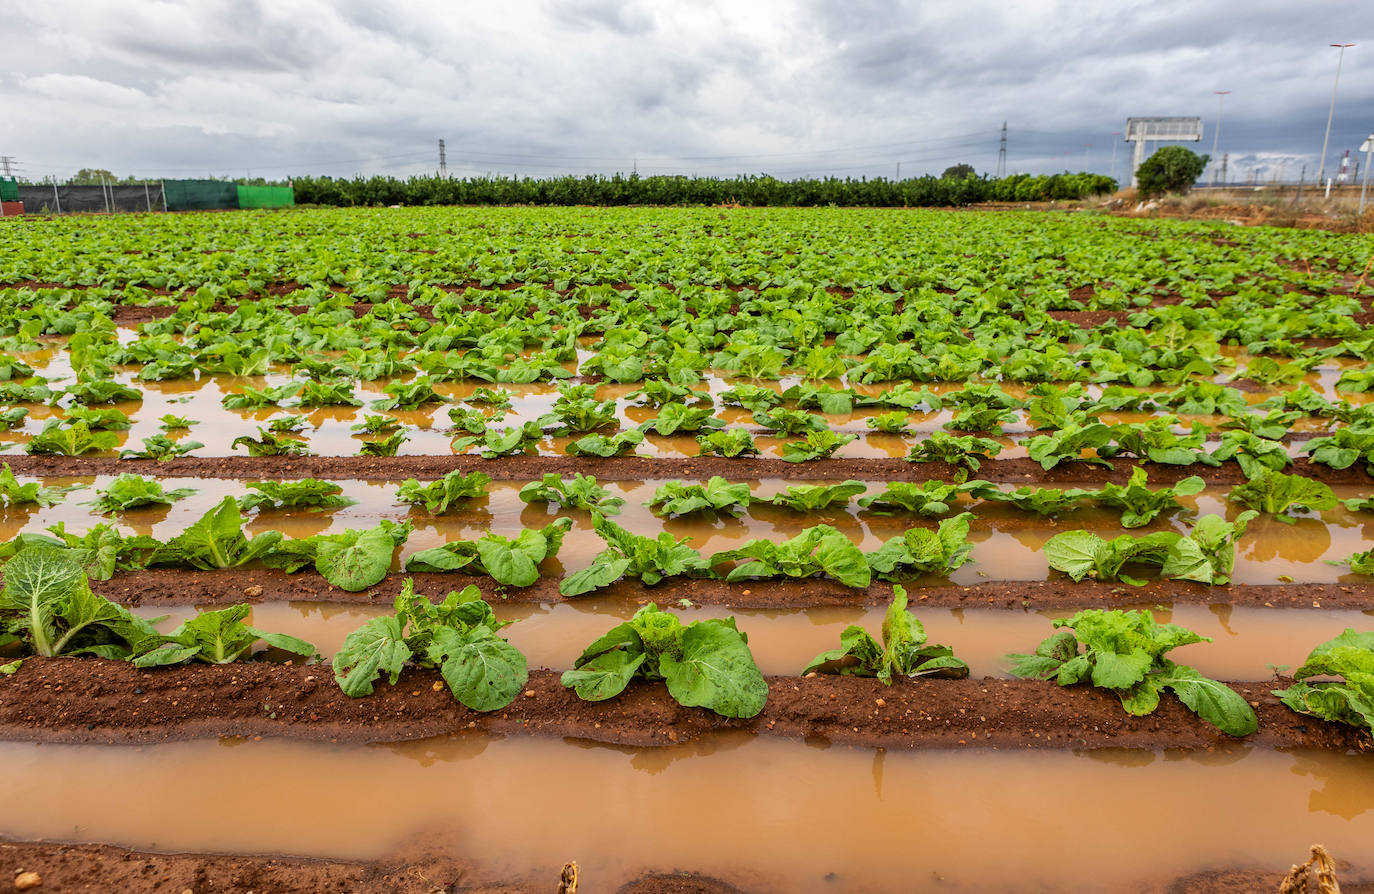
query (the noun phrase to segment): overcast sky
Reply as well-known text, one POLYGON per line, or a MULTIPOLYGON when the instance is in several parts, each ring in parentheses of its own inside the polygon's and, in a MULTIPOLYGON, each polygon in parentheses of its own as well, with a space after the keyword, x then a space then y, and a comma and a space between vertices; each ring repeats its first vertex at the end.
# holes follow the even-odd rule
MULTIPOLYGON (((1228 90, 1219 150, 1230 153, 1229 178, 1296 176, 1303 163, 1314 178, 1338 61, 1334 42, 1360 43, 1345 52, 1327 167, 1374 129, 1374 17, 1365 0, 1065 0, 925 0, 813 0, 449 2, 434 0, 120 0, 3 0, 6 38, 0 70, 0 154, 17 157, 21 174, 36 179, 93 166, 145 177, 418 174, 438 169, 437 140, 446 139, 450 173, 542 175, 612 171, 847 176, 935 173, 962 160, 990 173, 996 169, 1000 126, 1008 122, 1007 171, 1113 170, 1113 145, 1128 116, 1203 116, 1205 134, 1196 151, 1210 152, 1217 112, 1216 90, 1228 90)), ((1116 174, 1123 175, 1130 147, 1117 144, 1116 174)))

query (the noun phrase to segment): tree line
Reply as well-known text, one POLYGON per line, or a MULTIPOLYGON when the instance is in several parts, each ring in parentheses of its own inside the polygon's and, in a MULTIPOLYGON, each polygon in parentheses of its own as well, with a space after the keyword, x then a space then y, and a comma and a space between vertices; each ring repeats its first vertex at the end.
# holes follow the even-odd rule
POLYGON ((958 206, 978 203, 1072 200, 1113 192, 1118 186, 1114 179, 1096 173, 1067 173, 1048 175, 1018 174, 999 179, 975 176, 927 176, 898 180, 882 178, 834 178, 782 180, 766 175, 743 175, 732 178, 674 176, 596 175, 543 178, 414 176, 406 179, 385 176, 345 178, 307 177, 293 179, 296 203, 339 206, 420 205, 704 205, 737 204, 745 206, 958 206))

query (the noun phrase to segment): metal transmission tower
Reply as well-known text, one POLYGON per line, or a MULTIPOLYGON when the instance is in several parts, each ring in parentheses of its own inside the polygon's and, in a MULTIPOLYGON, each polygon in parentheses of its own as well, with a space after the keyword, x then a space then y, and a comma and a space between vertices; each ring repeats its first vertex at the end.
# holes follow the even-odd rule
POLYGON ((447 177, 446 157, 445 140, 440 138, 438 142, 439 152, 439 173, 440 177, 447 177))
MULTIPOLYGON (((1220 173, 1222 184, 1223 186, 1227 185, 1227 171, 1229 160, 1229 153, 1223 153, 1220 173)), ((1304 178, 1305 176, 1305 166, 1304 168, 1304 178)))
POLYGON ((998 179, 1005 178, 1006 164, 1007 130, 1007 124, 1005 119, 1001 129, 1000 144, 996 175, 998 179))
POLYGON ((12 166, 17 163, 17 159, 12 156, 0 156, 0 170, 3 170, 3 176, 9 178, 13 176, 12 170, 12 166))

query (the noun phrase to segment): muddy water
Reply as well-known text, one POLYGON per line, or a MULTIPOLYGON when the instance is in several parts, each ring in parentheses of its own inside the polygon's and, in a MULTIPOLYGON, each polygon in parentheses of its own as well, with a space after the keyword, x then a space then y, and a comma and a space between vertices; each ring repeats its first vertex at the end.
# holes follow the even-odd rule
POLYGON ((12 837, 111 842, 143 850, 285 853, 326 857, 377 858, 417 842, 481 861, 481 877, 555 877, 565 860, 576 859, 587 890, 609 891, 645 870, 675 868, 712 873, 754 892, 915 890, 1084 891, 1133 891, 1203 869, 1240 866, 1280 870, 1301 859, 1314 840, 1355 865, 1344 878, 1374 869, 1366 847, 1374 830, 1374 788, 1365 757, 1324 753, 1255 751, 1239 746, 1215 753, 1106 752, 1092 755, 934 752, 896 753, 722 735, 694 745, 643 750, 534 739, 447 738, 374 748, 227 739, 145 747, 0 745, 0 783, 25 810, 5 813, 0 832, 12 837), (166 809, 205 790, 209 780, 239 780, 245 784, 217 785, 205 810, 166 809), (1084 791, 1099 805, 1117 805, 1085 823, 1084 791))
MULTIPOLYGON (((139 447, 143 438, 160 433, 159 418, 168 412, 198 420, 192 431, 174 433, 178 440, 195 440, 205 444, 194 455, 215 456, 240 453, 229 446, 237 435, 252 435, 269 420, 297 412, 309 421, 302 435, 314 453, 325 455, 356 455, 362 440, 349 427, 374 411, 367 405, 386 396, 382 390, 391 380, 358 383, 354 393, 364 406, 305 409, 224 410, 220 398, 250 385, 257 388, 293 381, 288 368, 279 366, 266 376, 213 376, 164 382, 139 382, 136 368, 121 369, 114 378, 143 390, 143 401, 115 404, 135 421, 130 430, 118 433, 122 446, 139 447)), ((836 453, 842 457, 904 456, 917 435, 939 429, 954 416, 953 411, 908 414, 912 435, 870 434, 865 420, 886 408, 865 407, 848 414, 823 414, 830 427, 862 436, 836 453)), ((402 455, 446 455, 456 433, 447 418, 448 404, 427 406, 417 411, 387 411, 406 426, 408 440, 399 448, 402 455)), ((510 392, 513 405, 503 424, 532 420, 549 411, 558 391, 551 383, 492 385, 510 392)), ((653 417, 658 411, 628 404, 623 398, 640 386, 608 383, 597 386, 598 399, 618 398, 616 419, 623 428, 633 427, 653 417)), ((72 378, 69 357, 55 339, 53 346, 19 355, 41 374, 58 381, 72 378)), ((699 451, 693 435, 662 437, 651 434, 637 452, 651 456, 694 456, 699 451)), ((1339 394, 1333 389, 1345 360, 1317 369, 1304 380, 1331 398, 1344 397, 1359 404, 1371 396, 1339 394)), ((44 420, 60 413, 52 408, 30 404, 31 416, 17 431, 0 433, 0 444, 19 444, 41 429, 44 420)), ((759 430, 750 412, 717 404, 715 414, 731 424, 759 430)), ((461 400, 488 383, 439 383, 434 389, 452 401, 461 400)), ((712 371, 697 388, 717 395, 741 380, 712 371)), ((764 456, 780 456, 782 440, 762 433, 757 442, 764 456)), ((561 453, 569 439, 545 437, 540 453, 561 453)), ((781 391, 804 380, 795 375, 775 381, 752 382, 781 391)), ((1005 428, 1008 433, 1024 433, 1031 427, 1023 412, 1005 428)), ((855 386, 863 394, 879 394, 893 383, 855 386)), ((931 390, 942 394, 962 387, 961 383, 930 383, 931 390)), ((1306 418, 1295 425, 1298 430, 1318 429, 1327 423, 1306 418)), ((1026 385, 1004 382, 1004 391, 1025 398, 1026 385)), ((1145 414, 1122 414, 1107 421, 1141 421, 1145 414)), ((1024 456, 1024 448, 1009 443, 1004 457, 1024 456)), ((1217 417, 1187 417, 1184 422, 1201 421, 1214 426, 1222 421, 1217 417)), ((1280 388, 1246 395, 1254 403, 1280 388)), ((132 340, 134 331, 126 327, 119 330, 121 341, 132 340)), ((832 378, 823 383, 843 388, 848 382, 832 378)), ((1249 359, 1241 352, 1232 352, 1242 367, 1249 359)), ((1223 383, 1229 373, 1224 371, 1213 379, 1223 383)), ((578 358, 584 362, 591 354, 583 349, 578 358)))
MULTIPOLYGON (((526 504, 517 497, 523 482, 493 481, 486 497, 474 501, 464 511, 437 517, 395 501, 396 483, 338 482, 357 504, 331 512, 269 511, 251 514, 249 533, 278 529, 293 537, 375 526, 381 518, 413 520, 416 529, 398 555, 401 563, 413 553, 456 539, 472 539, 490 532, 514 537, 522 528, 542 527, 562 513, 574 520, 559 557, 545 564, 545 574, 558 575, 584 567, 606 545, 592 529, 589 513, 570 509, 557 513, 542 503, 526 504)), ((616 523, 634 532, 652 536, 665 530, 707 555, 737 547, 752 538, 786 539, 815 524, 831 524, 869 552, 914 525, 933 527, 937 522, 901 515, 879 516, 856 505, 805 514, 759 503, 736 515, 659 518, 642 504, 653 498, 659 483, 604 482, 612 494, 626 500, 616 523)), ((1355 580, 1344 566, 1330 565, 1367 548, 1374 535, 1374 513, 1352 513, 1341 507, 1285 524, 1266 516, 1252 522, 1238 548, 1233 578, 1237 583, 1274 584, 1286 577, 1299 582, 1355 580)), ((1120 527, 1118 514, 1090 507, 1047 520, 1005 505, 969 502, 964 505, 976 513, 969 537, 974 546, 973 561, 950 575, 953 582, 967 584, 990 580, 1042 580, 1051 574, 1042 551, 1044 543, 1061 530, 1088 529, 1107 539, 1128 532, 1120 527)), ((167 507, 142 508, 123 513, 117 518, 124 530, 170 539, 227 496, 250 492, 241 482, 219 479, 163 479, 164 488, 190 487, 198 492, 167 507)), ((0 509, 0 539, 9 539, 21 530, 37 532, 61 520, 71 531, 83 531, 103 519, 83 504, 111 480, 105 478, 50 479, 48 483, 90 485, 70 493, 64 502, 44 510, 28 506, 0 509)), ((1235 516, 1240 510, 1226 500, 1227 488, 1211 488, 1180 501, 1196 513, 1235 516)), ((1183 513, 1135 531, 1187 530, 1193 514, 1183 513)), ((766 497, 782 492, 787 483, 774 479, 748 481, 755 496, 766 497)), ((1367 488, 1337 487, 1341 498, 1366 495, 1367 488)), ((880 493, 886 485, 869 481, 868 495, 880 493)), ((940 582, 933 577, 912 582, 916 585, 940 582)))
MULTIPOLYGON (((1178 623, 1215 641, 1178 648, 1169 656, 1214 678, 1239 681, 1269 679, 1275 665, 1300 666, 1312 648, 1347 629, 1374 630, 1374 611, 1238 608, 1222 605, 1211 606, 1142 604, 1161 623, 1178 623)), ((885 608, 826 607, 786 610, 729 610, 718 607, 682 607, 664 603, 685 622, 733 616, 746 635, 756 663, 766 675, 798 674, 814 655, 837 646, 844 628, 857 623, 879 638, 885 608)), ((925 627, 931 642, 947 644, 970 666, 973 676, 1006 676, 1007 653, 1032 651, 1037 643, 1052 632, 1051 620, 1072 615, 1074 610, 1018 611, 916 607, 912 610, 925 627)), ((516 622, 503 629, 503 635, 525 654, 532 667, 569 668, 587 645, 640 608, 635 602, 593 598, 573 603, 542 605, 496 603, 494 607, 499 618, 516 622)), ((351 606, 326 603, 293 602, 254 604, 250 623, 261 629, 292 634, 312 643, 327 659, 336 653, 345 637, 371 618, 391 611, 389 605, 351 606)), ((167 616, 160 629, 168 630, 195 611, 191 608, 136 610, 144 616, 167 616)))

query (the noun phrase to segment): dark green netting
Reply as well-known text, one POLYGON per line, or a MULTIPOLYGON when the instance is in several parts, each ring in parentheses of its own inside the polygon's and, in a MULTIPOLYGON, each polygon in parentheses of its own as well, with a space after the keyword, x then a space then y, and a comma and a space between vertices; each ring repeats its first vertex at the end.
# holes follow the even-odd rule
POLYGON ((231 182, 208 180, 167 180, 162 183, 165 189, 167 210, 174 211, 239 208, 238 187, 231 182))

